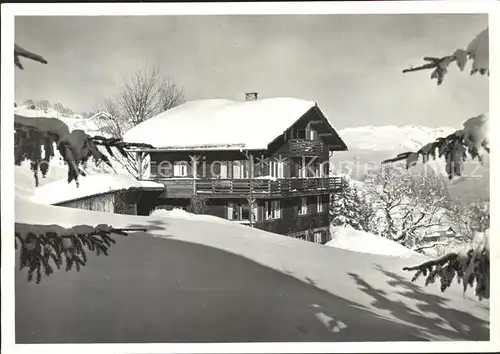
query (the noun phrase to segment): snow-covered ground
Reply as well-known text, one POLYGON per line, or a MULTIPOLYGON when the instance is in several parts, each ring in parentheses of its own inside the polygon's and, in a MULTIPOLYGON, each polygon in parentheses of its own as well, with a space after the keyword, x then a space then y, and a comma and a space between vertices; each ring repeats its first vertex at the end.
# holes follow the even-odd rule
POLYGON ((232 221, 218 217, 210 215, 196 214, 191 213, 179 208, 175 208, 171 210, 168 210, 160 208, 154 210, 150 215, 151 217, 160 218, 171 218, 187 220, 196 221, 203 221, 219 223, 230 224, 235 224, 232 221))
POLYGON ((27 283, 25 273, 16 272, 16 333, 18 342, 184 342, 223 341, 376 341, 401 340, 484 340, 488 338, 489 302, 478 303, 470 291, 464 298, 460 286, 454 286, 442 294, 437 284, 423 288, 421 280, 414 284, 410 282, 412 274, 401 271, 402 267, 419 263, 426 258, 415 254, 405 258, 360 253, 311 243, 239 225, 190 216, 186 218, 162 214, 146 217, 118 215, 36 204, 19 198, 16 202, 16 222, 47 225, 56 224, 67 227, 77 224, 97 225, 103 223, 119 227, 146 227, 149 231, 118 238, 108 257, 89 256, 89 263, 79 273, 59 271, 43 279, 41 284, 27 283), (45 306, 39 306, 41 298, 45 306))
POLYGON ((332 236, 332 240, 327 243, 327 246, 363 253, 379 255, 385 255, 397 257, 414 257, 419 256, 419 254, 403 246, 398 243, 383 237, 379 236, 363 231, 356 230, 349 226, 341 227, 331 227, 330 229, 332 236))

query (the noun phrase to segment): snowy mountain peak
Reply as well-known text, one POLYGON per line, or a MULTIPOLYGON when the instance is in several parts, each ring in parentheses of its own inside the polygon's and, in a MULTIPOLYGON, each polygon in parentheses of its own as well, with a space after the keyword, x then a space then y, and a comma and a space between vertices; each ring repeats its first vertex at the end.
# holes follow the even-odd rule
POLYGON ((437 137, 443 137, 452 133, 458 128, 448 127, 434 128, 416 125, 408 125, 399 127, 394 125, 387 126, 368 126, 352 127, 339 130, 339 134, 346 143, 350 151, 351 150, 392 151, 400 151, 417 150, 424 145, 435 140, 437 137))

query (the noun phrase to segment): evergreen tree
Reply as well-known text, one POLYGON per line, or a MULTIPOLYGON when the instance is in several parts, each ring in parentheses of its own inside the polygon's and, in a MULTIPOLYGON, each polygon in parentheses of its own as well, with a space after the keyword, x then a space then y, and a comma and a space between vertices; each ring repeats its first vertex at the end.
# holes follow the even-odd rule
POLYGON ((348 179, 344 179, 345 187, 340 193, 336 193, 332 195, 330 208, 331 224, 334 226, 350 226, 357 230, 369 231, 370 223, 369 217, 372 213, 371 207, 361 195, 357 188, 348 179))

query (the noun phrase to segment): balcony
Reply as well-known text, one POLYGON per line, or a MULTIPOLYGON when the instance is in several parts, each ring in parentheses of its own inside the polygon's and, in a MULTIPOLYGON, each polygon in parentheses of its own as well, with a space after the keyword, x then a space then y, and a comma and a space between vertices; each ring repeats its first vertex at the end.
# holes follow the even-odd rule
POLYGON ((286 156, 308 156, 306 157, 320 156, 324 154, 326 148, 324 142, 321 140, 294 139, 293 139, 289 139, 284 146, 280 151, 280 153, 286 156))
POLYGON ((325 178, 303 178, 271 179, 199 179, 177 178, 155 179, 155 181, 165 184, 166 190, 162 197, 169 198, 189 198, 195 195, 205 196, 213 198, 247 198, 250 194, 257 198, 268 198, 292 196, 302 196, 341 191, 343 187, 343 182, 341 177, 327 177, 325 178))

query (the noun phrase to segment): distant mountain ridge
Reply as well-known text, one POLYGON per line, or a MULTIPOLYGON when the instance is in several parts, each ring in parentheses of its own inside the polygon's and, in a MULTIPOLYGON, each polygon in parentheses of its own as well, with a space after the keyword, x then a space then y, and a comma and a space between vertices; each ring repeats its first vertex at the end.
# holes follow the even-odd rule
POLYGON ((347 128, 339 130, 339 134, 348 146, 349 150, 393 151, 398 149, 402 152, 416 150, 439 137, 447 136, 457 130, 458 128, 449 127, 433 128, 415 125, 409 125, 400 127, 392 125, 387 126, 366 126, 347 128))
MULTIPOLYGON (((439 137, 444 137, 461 128, 446 127, 436 128, 414 125, 409 125, 400 127, 392 126, 364 126, 348 128, 338 130, 339 135, 347 145, 348 151, 334 153, 331 162, 334 173, 349 173, 355 180, 362 180, 368 171, 379 166, 383 160, 408 151, 416 151, 426 144, 435 140, 439 137)), ((480 198, 489 198, 489 157, 486 156, 483 166, 476 161, 466 161, 464 176, 456 180, 449 182, 450 193, 457 198, 475 199, 480 198)), ((442 173, 445 179, 445 162, 443 158, 429 163, 434 169, 442 173)))

